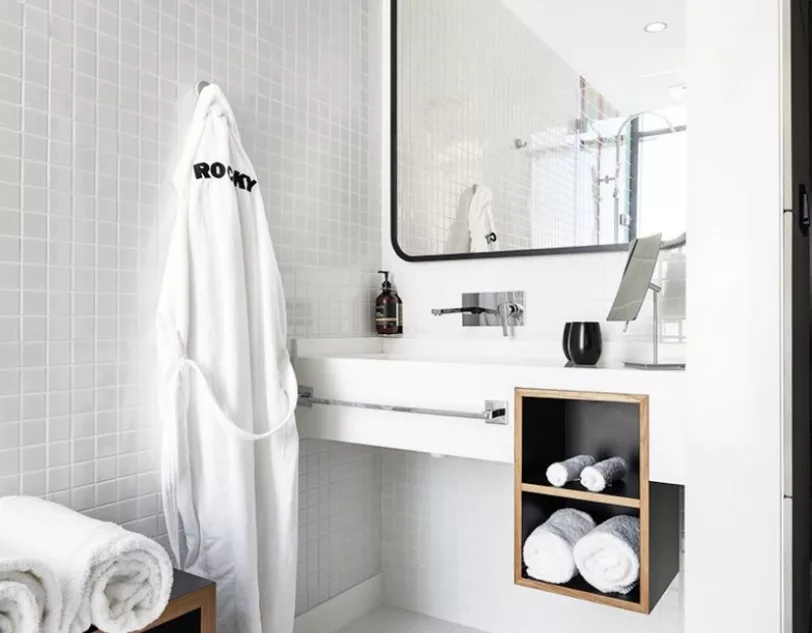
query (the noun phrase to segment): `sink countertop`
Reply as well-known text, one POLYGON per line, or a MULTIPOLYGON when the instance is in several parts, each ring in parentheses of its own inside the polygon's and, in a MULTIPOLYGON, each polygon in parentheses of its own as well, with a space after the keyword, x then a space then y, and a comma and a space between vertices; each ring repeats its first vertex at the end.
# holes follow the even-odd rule
POLYGON ((420 341, 412 347, 413 340, 400 339, 396 342, 376 338, 356 339, 317 339, 299 343, 294 361, 299 384, 313 388, 316 397, 356 402, 475 412, 484 410, 485 399, 507 401, 509 425, 497 426, 469 419, 318 405, 296 411, 302 437, 308 437, 511 463, 514 457, 512 412, 515 388, 534 388, 555 390, 641 394, 650 395, 651 480, 682 484, 684 477, 684 422, 686 371, 629 369, 614 361, 595 367, 564 367, 563 353, 556 357, 556 345, 530 347, 539 355, 505 354, 503 345, 487 346, 488 354, 471 354, 472 343, 420 341))
MULTIPOLYGON (((472 340, 460 339, 448 340, 396 337, 358 337, 350 338, 296 339, 294 358, 333 358, 464 364, 559 368, 582 370, 608 369, 626 371, 652 371, 628 368, 623 365, 623 350, 621 344, 610 342, 604 344, 604 352, 600 361, 595 367, 583 366, 568 367, 559 342, 526 342, 509 339, 487 340, 472 340)), ((683 360, 683 345, 661 344, 660 353, 662 361, 683 360)), ((644 345, 639 354, 635 354, 635 360, 645 356, 646 350, 644 345)))

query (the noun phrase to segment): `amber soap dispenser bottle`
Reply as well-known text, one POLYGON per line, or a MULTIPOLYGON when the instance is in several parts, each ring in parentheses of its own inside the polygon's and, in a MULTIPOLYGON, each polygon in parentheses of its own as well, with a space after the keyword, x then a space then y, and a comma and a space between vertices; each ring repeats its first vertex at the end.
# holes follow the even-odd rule
POLYGON ((392 285, 389 279, 389 271, 377 271, 385 276, 381 288, 381 292, 376 299, 375 308, 375 322, 377 335, 394 335, 398 333, 398 320, 399 304, 398 299, 392 289, 392 285))

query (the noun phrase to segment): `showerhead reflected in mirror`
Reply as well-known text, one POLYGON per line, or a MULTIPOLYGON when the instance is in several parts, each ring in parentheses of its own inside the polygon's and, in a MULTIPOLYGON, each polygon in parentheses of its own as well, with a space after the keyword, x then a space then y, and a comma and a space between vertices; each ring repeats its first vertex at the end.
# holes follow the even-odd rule
POLYGON ((607 318, 608 321, 616 321, 627 322, 636 320, 648 292, 653 276, 659 255, 662 242, 662 234, 657 234, 652 236, 637 239, 632 242, 626 264, 616 296, 607 318))

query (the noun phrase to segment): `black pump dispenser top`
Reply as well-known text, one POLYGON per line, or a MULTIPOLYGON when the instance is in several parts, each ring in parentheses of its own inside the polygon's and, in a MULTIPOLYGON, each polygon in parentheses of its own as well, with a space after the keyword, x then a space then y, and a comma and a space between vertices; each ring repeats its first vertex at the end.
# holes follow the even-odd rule
POLYGON ((382 283, 382 288, 385 292, 391 290, 392 286, 391 282, 389 280, 389 271, 381 270, 377 272, 384 275, 384 280, 382 283))

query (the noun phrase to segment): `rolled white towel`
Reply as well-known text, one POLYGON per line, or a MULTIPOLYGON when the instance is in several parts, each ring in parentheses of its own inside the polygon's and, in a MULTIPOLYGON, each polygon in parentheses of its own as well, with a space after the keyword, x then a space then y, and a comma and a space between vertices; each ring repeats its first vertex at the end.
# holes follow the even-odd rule
POLYGON ((556 487, 562 487, 567 483, 578 479, 585 468, 595 464, 595 459, 588 455, 578 455, 560 462, 552 463, 547 469, 546 476, 550 484, 556 487))
POLYGON ((24 584, 11 581, 0 581, 0 633, 39 633, 39 609, 36 599, 30 589, 24 584))
POLYGON ((613 593, 628 594, 638 582, 640 569, 639 556, 640 528, 639 519, 631 516, 620 515, 607 520, 577 542, 574 548, 574 559, 580 574, 588 583, 603 593, 613 593))
POLYGON ((20 558, 0 542, 0 633, 58 633, 62 614, 62 596, 54 574, 44 565, 38 561, 20 558))
POLYGON ((92 624, 106 633, 128 633, 145 627, 159 617, 167 605, 172 584, 173 571, 169 557, 162 547, 147 537, 130 532, 114 524, 95 520, 53 503, 32 497, 0 497, 0 540, 23 556, 41 561, 53 571, 62 593, 63 607, 60 629, 61 633, 84 633, 92 624))
POLYGON ((568 582, 578 573, 573 556, 573 548, 578 540, 594 529, 595 523, 587 513, 578 510, 566 508, 553 513, 547 521, 535 529, 526 540, 523 547, 523 557, 529 577, 549 583, 560 584, 568 582))
POLYGON ((627 475, 628 469, 627 462, 622 458, 618 457, 614 457, 585 467, 580 474, 581 483, 584 487, 593 492, 601 492, 611 483, 621 480, 627 475))

